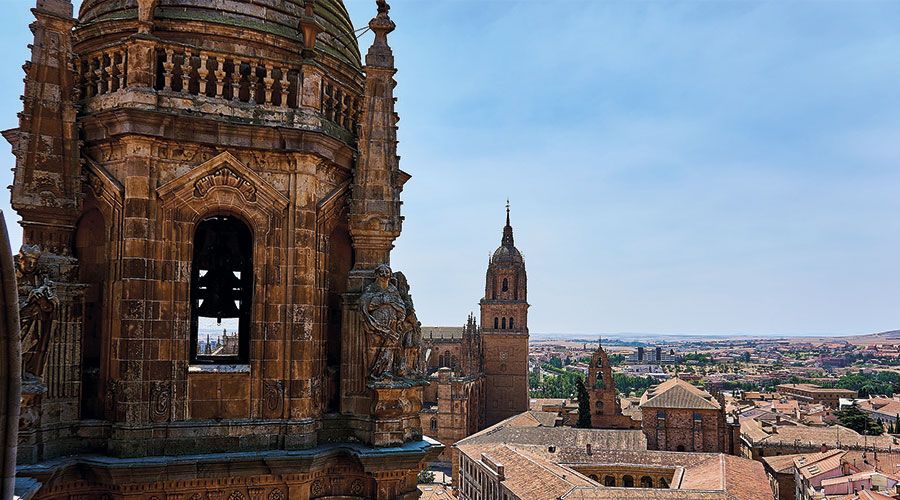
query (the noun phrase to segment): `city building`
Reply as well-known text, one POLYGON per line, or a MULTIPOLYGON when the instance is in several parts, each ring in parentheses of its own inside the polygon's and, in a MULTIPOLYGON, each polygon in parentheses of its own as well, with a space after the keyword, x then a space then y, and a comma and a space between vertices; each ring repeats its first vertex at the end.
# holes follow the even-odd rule
POLYGON ((739 454, 739 424, 726 418, 724 400, 709 393, 679 378, 673 378, 647 390, 641 399, 642 425, 650 449, 671 451, 720 452, 731 454, 739 454))
POLYGON ((622 404, 618 395, 608 356, 602 346, 599 344, 591 359, 586 385, 590 400, 591 422, 591 427, 595 429, 641 429, 641 422, 624 415, 622 409, 622 404))
MULTIPOLYGON (((528 374, 527 283, 524 260, 519 250, 515 248, 508 204, 501 244, 492 255, 486 272, 485 297, 480 301, 482 325, 478 325, 475 316, 470 314, 464 327, 422 327, 423 345, 430 384, 425 390, 422 417, 427 435, 447 446, 500 420, 529 409, 528 374)), ((449 453, 446 449, 440 458, 449 461, 449 453)))
POLYGON ((483 370, 485 379, 484 390, 484 421, 488 426, 529 409, 528 384, 528 365, 527 278, 524 259, 520 251, 515 247, 508 203, 505 223, 501 244, 492 255, 486 272, 485 295, 480 302, 483 370))
MULTIPOLYGON (((192 0, 83 0, 76 19, 70 0, 37 0, 19 127, 3 132, 16 158, 11 200, 25 233, 16 263, 24 341, 22 403, 18 435, 18 474, 28 494, 40 499, 100 498, 155 499, 417 498, 416 475, 442 448, 422 435, 420 416, 423 386, 416 317, 406 277, 388 268, 392 244, 401 232, 400 193, 410 176, 399 168, 394 90, 396 69, 387 34, 396 29, 384 0, 368 25, 375 36, 363 62, 354 27, 341 0, 263 0, 209 3, 192 0), (214 349, 203 341, 209 328, 230 332, 214 349)), ((510 316, 526 326, 519 306, 510 316)))
POLYGON ((838 408, 840 403, 840 398, 848 398, 852 399, 857 397, 857 392, 852 390, 842 389, 825 388, 812 384, 781 384, 776 387, 776 391, 780 394, 791 397, 801 402, 808 403, 823 404, 831 408, 838 408))
POLYGON ((530 411, 513 417, 454 444, 453 478, 460 499, 472 499, 684 499, 701 500, 712 499, 771 500, 772 494, 763 467, 759 463, 719 453, 683 453, 646 450, 646 439, 640 430, 616 430, 582 429, 555 426, 556 414, 530 411))
POLYGON ((660 347, 646 348, 640 345, 636 350, 625 358, 625 363, 636 364, 649 364, 674 363, 679 359, 673 349, 667 349, 660 347))
POLYGON ((740 418, 740 454, 745 457, 759 460, 765 457, 780 455, 814 453, 826 449, 838 449, 877 452, 877 458, 885 455, 900 455, 900 438, 888 435, 868 436, 860 434, 851 429, 838 425, 833 425, 826 427, 801 425, 760 422, 751 418, 740 418))

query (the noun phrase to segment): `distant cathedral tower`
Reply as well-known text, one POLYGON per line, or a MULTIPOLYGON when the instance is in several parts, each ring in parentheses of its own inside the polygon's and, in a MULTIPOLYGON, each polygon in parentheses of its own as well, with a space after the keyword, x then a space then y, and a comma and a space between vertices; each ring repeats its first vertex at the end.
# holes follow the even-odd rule
POLYGON ((485 297, 480 301, 484 366, 485 424, 489 426, 511 416, 529 410, 527 374, 528 370, 527 281, 524 259, 514 244, 513 231, 510 221, 509 204, 507 203, 507 217, 501 244, 490 259, 486 275, 485 297))

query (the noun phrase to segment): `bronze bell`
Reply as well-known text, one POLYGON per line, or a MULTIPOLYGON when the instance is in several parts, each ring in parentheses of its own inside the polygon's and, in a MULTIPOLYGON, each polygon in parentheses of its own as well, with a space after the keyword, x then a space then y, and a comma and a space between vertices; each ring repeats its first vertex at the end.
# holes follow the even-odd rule
POLYGON ((222 318, 235 318, 240 316, 239 304, 242 294, 242 280, 234 273, 241 270, 243 262, 237 249, 238 245, 234 234, 227 233, 208 238, 203 247, 201 258, 207 266, 206 273, 198 277, 197 284, 196 297, 202 301, 197 310, 198 315, 204 317, 215 317, 220 324, 222 318))

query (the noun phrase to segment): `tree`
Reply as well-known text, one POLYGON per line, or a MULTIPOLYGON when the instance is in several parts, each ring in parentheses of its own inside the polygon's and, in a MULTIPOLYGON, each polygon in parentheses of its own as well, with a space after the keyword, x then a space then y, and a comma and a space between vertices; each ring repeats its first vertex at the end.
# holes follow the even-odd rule
POLYGON ((426 469, 418 472, 417 480, 419 484, 428 484, 433 483, 435 479, 435 474, 431 471, 426 469))
POLYGON ((576 427, 581 428, 591 428, 591 416, 590 399, 582 378, 578 377, 575 382, 576 386, 578 403, 578 419, 576 427))
POLYGON ((835 413, 835 415, 842 425, 855 431, 860 434, 877 436, 882 434, 884 430, 883 426, 878 422, 869 417, 867 413, 863 411, 855 403, 835 413))
POLYGON ((557 357, 553 357, 549 360, 549 364, 554 367, 560 369, 563 367, 563 362, 557 357))

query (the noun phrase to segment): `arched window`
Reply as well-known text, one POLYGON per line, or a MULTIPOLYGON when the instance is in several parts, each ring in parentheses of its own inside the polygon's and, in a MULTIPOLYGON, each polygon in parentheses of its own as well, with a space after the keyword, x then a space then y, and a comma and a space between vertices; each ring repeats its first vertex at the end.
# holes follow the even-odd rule
POLYGON ((252 236, 248 226, 233 216, 213 216, 198 223, 194 238, 193 258, 191 270, 191 361, 213 363, 247 363, 249 358, 249 337, 252 297, 252 236))
POLYGON ((502 329, 506 329, 507 327, 507 321, 505 317, 503 318, 502 319, 502 329))
POLYGON ((595 481, 599 481, 599 480, 598 476, 594 474, 591 474, 589 475, 590 479, 591 479, 595 481))
POLYGON ((660 478, 658 482, 659 488, 668 488, 669 486, 667 480, 664 478, 660 478))
POLYGON ((494 330, 499 329, 499 319, 500 318, 496 317, 494 319, 494 330))
POLYGON ((508 279, 506 278, 504 278, 502 284, 502 291, 504 291, 505 292, 509 290, 509 286, 508 279))
POLYGON ((640 480, 640 487, 643 488, 653 488, 653 483, 652 479, 648 476, 642 476, 640 480))
POLYGON ((513 318, 509 318, 509 329, 514 329, 514 322, 513 318))
POLYGON ((604 477, 604 485, 608 487, 615 487, 616 485, 616 480, 614 476, 608 475, 604 477))
POLYGON ((432 418, 430 421, 430 428, 432 432, 436 432, 438 428, 438 423, 436 418, 432 418))
POLYGON ((623 477, 623 486, 626 487, 634 487, 634 478, 630 475, 626 475, 624 476, 623 477))
POLYGON ((596 410, 596 414, 602 414, 603 412, 604 406, 603 401, 597 400, 595 406, 596 410))

